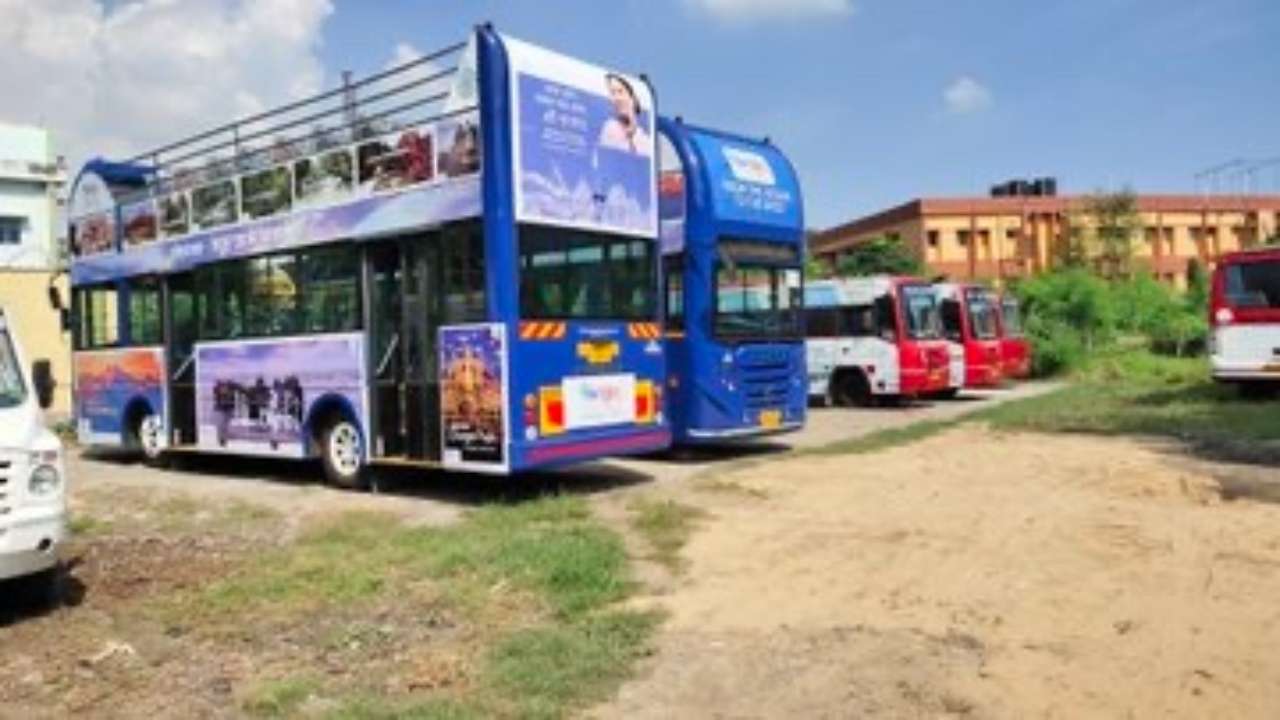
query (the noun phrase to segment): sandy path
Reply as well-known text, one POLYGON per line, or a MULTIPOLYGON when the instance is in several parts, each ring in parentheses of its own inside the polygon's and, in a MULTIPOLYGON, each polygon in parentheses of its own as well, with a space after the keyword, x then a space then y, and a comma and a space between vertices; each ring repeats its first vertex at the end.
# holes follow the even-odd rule
POLYGON ((604 717, 1230 717, 1277 717, 1280 702, 1280 507, 1246 500, 1224 503, 1205 468, 1130 440, 1084 437, 995 434, 965 426, 920 443, 875 455, 795 459, 744 470, 726 479, 766 491, 765 499, 688 494, 716 515, 687 547, 688 571, 667 594, 650 600, 671 613, 649 672, 596 713, 604 717))

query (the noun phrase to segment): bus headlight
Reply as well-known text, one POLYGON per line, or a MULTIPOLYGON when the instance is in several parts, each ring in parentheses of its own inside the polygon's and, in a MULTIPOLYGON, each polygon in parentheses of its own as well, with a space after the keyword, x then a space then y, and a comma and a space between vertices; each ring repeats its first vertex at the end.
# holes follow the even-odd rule
POLYGON ((61 483, 61 478, 57 468, 46 464, 37 466, 29 478, 29 493, 35 497, 46 497, 54 494, 59 490, 61 483))

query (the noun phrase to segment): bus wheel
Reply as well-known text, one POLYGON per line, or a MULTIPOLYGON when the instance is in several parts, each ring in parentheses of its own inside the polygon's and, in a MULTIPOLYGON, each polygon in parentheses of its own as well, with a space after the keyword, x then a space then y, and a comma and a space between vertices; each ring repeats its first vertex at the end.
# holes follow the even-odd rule
POLYGON ((320 445, 322 463, 327 480, 335 486, 347 489, 365 489, 367 485, 367 474, 363 456, 362 439, 359 429, 353 422, 345 418, 339 418, 328 425, 321 438, 320 445))
POLYGON ((149 413, 141 418, 135 431, 139 449, 142 451, 144 460, 148 465, 161 465, 164 457, 164 432, 163 423, 160 417, 153 413, 149 413))
POLYGON ((870 405, 872 400, 871 389, 866 379, 859 371, 850 371, 841 374, 834 379, 832 394, 837 406, 844 407, 858 406, 863 407, 870 405))

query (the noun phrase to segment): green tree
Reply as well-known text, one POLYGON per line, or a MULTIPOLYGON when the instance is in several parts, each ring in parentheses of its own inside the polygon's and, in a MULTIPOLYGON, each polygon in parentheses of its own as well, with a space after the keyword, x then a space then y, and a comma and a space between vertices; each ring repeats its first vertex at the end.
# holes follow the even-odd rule
POLYGON ((1133 243, 1141 225, 1141 219, 1138 213, 1136 195, 1130 190, 1126 189, 1115 193, 1096 193, 1086 197, 1081 208, 1071 223, 1073 242, 1068 243, 1069 260, 1066 264, 1074 268, 1090 264, 1103 279, 1112 280, 1130 277, 1132 273, 1133 243))
POLYGON ((863 276, 879 274, 908 275, 923 275, 924 267, 918 255, 897 235, 886 235, 872 238, 855 246, 837 261, 834 272, 838 276, 863 276))

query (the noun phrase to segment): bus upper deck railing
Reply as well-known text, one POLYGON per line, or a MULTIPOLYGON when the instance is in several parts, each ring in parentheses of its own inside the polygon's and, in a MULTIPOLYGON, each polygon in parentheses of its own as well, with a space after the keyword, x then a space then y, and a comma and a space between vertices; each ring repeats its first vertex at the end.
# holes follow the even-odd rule
MULTIPOLYGON (((73 251, 80 256, 167 238, 231 222, 254 219, 295 207, 304 184, 334 178, 319 171, 304 179, 301 172, 305 160, 314 158, 313 171, 328 159, 345 167, 345 182, 350 184, 368 169, 407 163, 404 138, 381 143, 369 142, 474 112, 474 98, 460 106, 452 97, 456 82, 474 80, 459 77, 466 43, 458 43, 352 82, 345 79, 340 87, 200 133, 128 159, 142 180, 136 189, 113 189, 113 212, 92 211, 93 217, 71 218, 73 251), (149 204, 149 211, 134 209, 149 204)), ((419 155, 434 148, 416 148, 419 155)))
POLYGON ((303 145, 289 149, 300 154, 309 149, 322 150, 395 130, 391 123, 401 119, 402 126, 438 119, 430 116, 407 121, 397 116, 417 108, 438 103, 449 95, 442 81, 451 79, 458 71, 457 59, 466 44, 458 43, 339 87, 196 135, 131 158, 128 163, 146 166, 159 177, 181 175, 196 169, 182 164, 202 161, 205 168, 228 164, 233 167, 250 163, 249 169, 262 169, 253 165, 253 159, 292 144, 303 145), (410 95, 416 89, 424 94, 392 107, 379 107, 380 103, 391 98, 410 95), (254 148, 249 144, 264 138, 272 138, 272 146, 254 148), (318 123, 339 116, 344 122, 329 127, 318 123), (437 70, 439 61, 451 58, 455 61, 447 67, 437 70), (311 126, 306 133, 282 135, 305 126, 311 126), (431 69, 425 76, 408 75, 423 69, 431 69), (380 87, 389 80, 401 82, 389 87, 380 87), (362 91, 379 87, 376 92, 362 96, 362 91), (230 150, 230 158, 219 155, 230 150))

